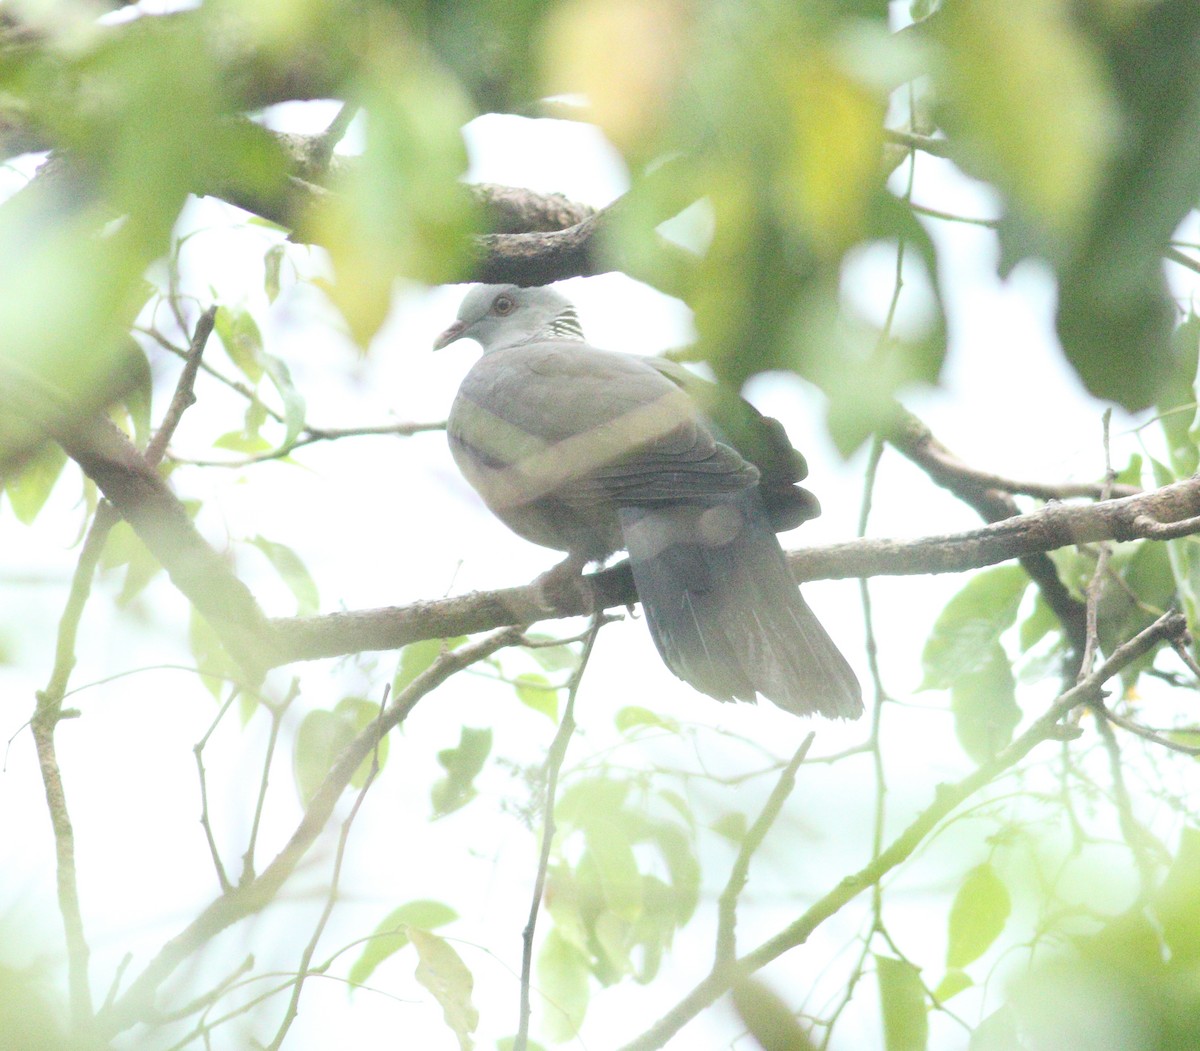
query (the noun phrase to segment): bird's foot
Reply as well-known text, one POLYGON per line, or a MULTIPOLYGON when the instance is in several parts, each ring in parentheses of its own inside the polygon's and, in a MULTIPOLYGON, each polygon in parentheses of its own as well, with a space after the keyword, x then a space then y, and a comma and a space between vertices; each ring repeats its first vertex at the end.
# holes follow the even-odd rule
POLYGON ((578 610, 581 614, 590 612, 594 605, 594 593, 590 583, 583 576, 583 571, 589 560, 575 555, 569 555, 566 559, 540 575, 532 583, 537 603, 545 609, 553 611, 578 610))

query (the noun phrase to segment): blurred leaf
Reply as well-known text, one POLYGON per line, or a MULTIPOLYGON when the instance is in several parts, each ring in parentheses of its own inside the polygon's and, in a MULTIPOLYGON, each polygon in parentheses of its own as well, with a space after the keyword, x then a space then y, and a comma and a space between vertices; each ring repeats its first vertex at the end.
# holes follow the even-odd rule
MULTIPOLYGON (((497 1051, 514 1051, 516 1044, 516 1037, 506 1037, 496 1040, 497 1051)), ((529 1039, 522 1045, 528 1051, 545 1051, 545 1047, 533 1039, 529 1039)))
POLYGON ((384 15, 383 9, 375 8, 378 23, 360 60, 361 77, 355 94, 366 110, 366 145, 363 154, 315 219, 318 240, 330 250, 337 278, 330 292, 359 345, 366 346, 390 310, 393 283, 398 276, 434 284, 464 280, 470 245, 469 234, 479 225, 474 203, 460 181, 468 163, 460 129, 472 116, 455 82, 384 15))
POLYGON ((747 816, 738 810, 723 815, 710 825, 711 829, 735 844, 739 844, 744 840, 748 825, 747 816))
POLYGON ((1015 700, 1015 685, 1008 656, 997 642, 985 646, 977 668, 960 673, 951 686, 951 707, 954 715, 956 735, 965 752, 977 763, 985 762, 1010 743, 1014 729, 1020 721, 1021 711, 1015 700))
POLYGON ((409 927, 428 931, 456 920, 459 914, 442 902, 424 899, 409 902, 393 910, 378 924, 360 955, 351 967, 348 978, 353 985, 365 983, 379 965, 410 942, 409 927))
POLYGON ((925 996, 918 970, 909 962, 875 954, 875 960, 881 1003, 886 1051, 925 1051, 928 1038, 928 1021, 925 996))
POLYGON ((396 673, 392 685, 392 697, 397 696, 405 689, 422 673, 432 666, 441 654, 456 648, 466 641, 466 635, 445 639, 429 639, 407 645, 401 651, 396 673))
POLYGON ((588 855, 596 868, 607 908, 616 916, 631 921, 637 918, 642 908, 641 893, 641 878, 628 835, 618 820, 610 820, 608 815, 597 814, 584 827, 588 855))
POLYGON ((1062 0, 1011 0, 999 4, 986 0, 951 0, 931 25, 942 48, 939 91, 943 106, 941 119, 963 168, 996 184, 1009 195, 1024 224, 1044 239, 1043 245, 1062 257, 1088 218, 1119 128, 1102 61, 1089 39, 1072 24, 1070 6, 1062 0))
POLYGON ((538 956, 538 988, 547 1007, 543 1024, 548 1037, 555 1043, 573 1039, 581 1026, 588 1007, 589 997, 589 965, 587 959, 580 950, 562 937, 556 927, 547 934, 538 956))
POLYGON ((1011 900, 1007 889, 990 863, 982 863, 968 872, 955 897, 949 916, 949 930, 946 963, 948 968, 963 968, 981 956, 999 937, 1011 911, 1011 900))
POLYGON ((244 309, 232 309, 223 305, 217 309, 214 327, 216 335, 220 338, 228 356, 238 369, 255 385, 260 381, 264 372, 262 357, 264 346, 260 329, 252 314, 244 309))
POLYGON ((279 395, 284 407, 285 436, 279 447, 285 449, 291 446, 304 427, 306 407, 304 399, 292 382, 289 369, 281 359, 264 352, 259 355, 263 366, 279 395))
POLYGON ((997 567, 977 573, 949 602, 937 619, 923 652, 924 678, 920 689, 950 689, 965 674, 994 671, 999 637, 1014 624, 1021 599, 1030 580, 1022 567, 1011 565, 997 567))
POLYGON ((296 735, 293 752, 293 772, 300 801, 305 806, 309 805, 329 772, 337 756, 354 737, 354 730, 350 722, 327 710, 315 710, 308 713, 301 722, 296 735))
POLYGON ((245 431, 230 431, 220 436, 213 443, 213 448, 220 448, 243 453, 250 456, 268 453, 274 448, 271 443, 256 433, 249 433, 245 431))
POLYGON ((1196 153, 1193 132, 1200 120, 1200 6, 1189 0, 1163 0, 1152 4, 1076 5, 1076 15, 1107 59, 1108 73, 1124 117, 1120 147, 1113 157, 1102 192, 1091 213, 1088 231, 1060 276, 1057 327, 1065 352, 1091 392, 1135 411, 1153 404, 1173 368, 1170 343, 1176 311, 1160 260, 1168 240, 1200 196, 1200 157, 1196 153))
POLYGON ((544 24, 543 60, 546 70, 546 95, 575 95, 583 101, 580 117, 599 126, 626 158, 644 156, 655 135, 661 132, 679 77, 679 64, 687 46, 693 21, 685 9, 667 0, 569 0, 552 8, 544 24))
POLYGON ((1051 631, 1061 630, 1061 625, 1057 617, 1039 590, 1035 596, 1033 608, 1030 613, 1020 625, 1019 634, 1019 646, 1022 653, 1027 652, 1051 631))
POLYGON ((1169 950, 1172 963, 1181 966, 1195 966, 1200 960, 1200 896, 1196 893, 1200 884, 1200 829, 1186 825, 1182 830, 1178 850, 1165 879, 1155 899, 1154 908, 1162 927, 1163 938, 1169 950))
POLYGON ((281 269, 282 263, 285 258, 285 247, 281 244, 273 244, 264 255, 264 290, 269 303, 274 303, 280 292, 281 269))
POLYGON ((553 686, 545 676, 532 673, 523 673, 517 677, 514 683, 516 694, 520 701, 528 707, 547 716, 553 721, 557 721, 558 709, 558 687, 553 686))
POLYGON ((202 615, 192 607, 190 612, 189 629, 189 643, 204 685, 219 701, 230 682, 240 682, 241 670, 227 653, 219 638, 202 615))
POLYGON ((933 992, 934 998, 941 1004, 961 992, 972 987, 974 983, 968 974, 956 968, 949 968, 941 981, 933 992))
MULTIPOLYGON (((306 806, 311 802, 340 754, 360 732, 378 717, 379 705, 364 698, 346 697, 331 711, 319 709, 310 711, 301 722, 296 734, 293 750, 293 771, 300 801, 306 806)), ((368 754, 357 767, 350 781, 351 787, 360 788, 365 784, 375 757, 368 754)), ((388 739, 380 738, 378 749, 378 761, 381 769, 387 759, 388 739)))
POLYGON ((1008 1005, 1004 1005, 984 1019, 972 1032, 968 1051, 1014 1051, 1020 1044, 1016 1022, 1013 1011, 1008 1005))
POLYGON ((1172 339, 1172 368, 1159 391, 1157 406, 1160 423, 1164 433, 1173 470, 1178 477, 1189 477, 1200 467, 1200 456, 1193 431, 1197 405, 1196 382, 1198 356, 1200 352, 1200 317, 1193 313, 1176 329, 1172 339))
POLYGON ((478 1024, 478 1012, 472 1003, 473 976, 452 946, 441 937, 416 927, 409 927, 408 934, 420 958, 415 977, 438 1001, 442 1008, 445 1021, 457 1037, 461 1051, 469 1051, 473 1046, 472 1035, 478 1024))
POLYGON ((123 566, 127 567, 122 587, 116 601, 119 606, 124 607, 162 570, 161 564, 127 523, 122 519, 111 528, 100 563, 106 570, 123 566))
POLYGON ((746 978, 734 983, 731 991, 734 1008, 751 1035, 763 1051, 815 1051, 817 1046, 782 999, 762 982, 752 978, 746 978))
POLYGON ((315 614, 319 607, 319 594, 315 583, 303 562, 292 548, 257 535, 249 541, 264 554, 297 600, 296 616, 310 616, 315 614))
POLYGON ((67 455, 58 444, 50 442, 44 445, 26 461, 19 472, 5 480, 4 488, 15 516, 24 525, 31 525, 45 504, 67 463, 67 455))
POLYGON ((677 721, 640 706, 625 706, 618 710, 614 718, 615 727, 622 733, 631 736, 639 729, 648 728, 664 730, 677 735, 681 730, 677 721))
POLYGON ((482 770, 491 749, 493 735, 491 729, 478 729, 462 726, 460 733, 460 741, 457 747, 437 752, 438 763, 447 771, 446 776, 435 783, 431 791, 434 818, 441 818, 459 809, 473 799, 477 793, 473 783, 474 779, 482 770))
MULTIPOLYGON (((527 651, 541 666, 546 672, 572 671, 577 667, 579 660, 579 654, 567 644, 529 647, 527 651)), ((526 637, 533 641, 542 642, 554 641, 552 637, 543 634, 527 633, 526 637)))

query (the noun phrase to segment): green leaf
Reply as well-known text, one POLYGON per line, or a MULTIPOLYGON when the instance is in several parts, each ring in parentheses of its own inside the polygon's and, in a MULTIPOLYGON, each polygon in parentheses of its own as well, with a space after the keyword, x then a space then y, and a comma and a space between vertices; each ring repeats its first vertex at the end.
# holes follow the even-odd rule
POLYGON ((876 954, 875 959, 881 1002, 886 1051, 925 1051, 928 1038, 928 1021, 924 991, 918 970, 909 962, 876 954))
POLYGON ((281 268, 285 255, 285 250, 283 244, 275 244, 270 247, 264 255, 264 288, 268 301, 273 303, 279 295, 281 268))
POLYGON ((481 772, 491 749, 493 735, 490 728, 481 729, 462 727, 458 747, 437 752, 438 763, 447 771, 446 776, 435 783, 431 791, 434 818, 441 818, 459 809, 473 799, 477 793, 473 783, 475 777, 481 772))
POLYGON ((260 536, 250 539, 251 544, 263 552, 297 600, 296 616, 310 616, 316 613, 319 607, 319 594, 315 583, 303 562, 292 548, 260 536))
POLYGON ((15 516, 23 525, 31 525, 47 501, 67 462, 67 455, 58 444, 47 442, 24 465, 18 474, 7 479, 4 488, 15 516))
POLYGON ((624 734, 630 735, 640 729, 647 728, 661 729, 676 734, 681 731, 677 721, 659 714, 641 706, 626 706, 618 710, 614 718, 614 722, 618 730, 624 734))
POLYGON ((629 836, 618 820, 619 814, 612 815, 595 815, 584 828, 588 857, 595 866, 605 903, 613 914, 623 919, 632 921, 639 915, 642 907, 641 891, 642 887, 641 878, 629 836))
POLYGON ((1182 830, 1179 848, 1163 883, 1155 899, 1155 911, 1162 926, 1163 939, 1170 950, 1172 963, 1194 967, 1200 959, 1200 896, 1196 895, 1200 883, 1200 829, 1186 825, 1182 830))
POLYGON ((1192 476, 1200 465, 1200 457, 1193 432, 1197 403, 1195 384, 1197 377, 1197 365, 1200 354, 1200 318, 1193 312, 1175 331, 1171 339, 1172 367, 1159 392, 1157 403, 1160 425, 1164 433, 1173 470, 1178 477, 1192 476))
POLYGON ((297 731, 293 751, 293 772, 299 797, 304 807, 310 803, 329 772, 336 757, 354 737, 354 729, 348 721, 327 710, 313 710, 304 717, 297 731))
POLYGON ((441 937, 416 927, 409 927, 409 937, 417 951, 420 961, 415 973, 417 979, 437 1000, 442 1008, 445 1021, 457 1037, 461 1051, 469 1051, 473 1046, 472 1035, 478 1025, 479 1015, 472 1002, 473 980, 471 973, 452 946, 441 937))
POLYGON ((972 1033, 968 1051, 1014 1051, 1021 1046, 1015 1017, 1012 1008, 1006 1004, 995 1011, 981 1022, 972 1033))
POLYGON ((282 401, 284 410, 285 436, 279 447, 284 450, 290 448, 304 427, 306 410, 305 400, 294 385, 287 365, 281 359, 260 350, 259 358, 268 376, 275 387, 282 401))
POLYGON ((731 991, 734 1008, 749 1032, 764 1051, 815 1051, 816 1045, 782 998, 760 981, 752 978, 745 978, 734 983, 731 991))
POLYGON ((964 971, 954 968, 949 968, 941 981, 933 992, 933 996, 939 1003, 943 1003, 959 993, 973 986, 973 982, 970 976, 964 971))
POLYGON ((988 669, 994 662, 994 650, 1001 635, 1013 625, 1029 578, 1020 566, 1000 566, 976 574, 949 602, 937 619, 923 653, 924 679, 920 689, 949 689, 963 675, 988 669))
POLYGON ((985 953, 1000 935, 1011 912, 1011 901, 1007 888, 990 863, 982 863, 968 872, 955 897, 949 916, 949 931, 946 963, 948 968, 962 969, 985 953))
POLYGON ((518 676, 514 683, 516 693, 519 700, 528 707, 545 715, 556 722, 558 715, 558 688, 551 684, 545 676, 532 673, 525 673, 518 676))
POLYGON ((986 0, 958 0, 946 6, 932 26, 943 50, 937 85, 943 104, 941 116, 960 164, 968 171, 995 183, 1010 197, 1026 224, 1055 246, 1072 241, 1088 217, 1118 130, 1117 115, 1100 55, 1072 21, 1067 4, 1050 0, 1010 0, 999 4, 986 0))
POLYGON ((539 952, 538 965, 538 987, 546 1006, 544 1029, 551 1040, 556 1043, 574 1039, 587 1011, 589 999, 589 962, 581 950, 563 938, 556 928, 549 932, 539 952))
POLYGON ((744 840, 748 825, 748 821, 746 815, 738 810, 724 814, 709 826, 714 831, 735 844, 740 844, 744 840))
MULTIPOLYGON (((378 720, 380 715, 380 704, 370 699, 354 696, 347 696, 338 702, 334 709, 334 714, 348 723, 356 735, 378 720)), ((380 772, 384 768, 389 753, 390 739, 386 735, 379 739, 373 754, 366 756, 350 779, 350 787, 361 788, 365 785, 373 763, 377 763, 380 772)))
POLYGON ((1019 647, 1022 653, 1027 652, 1050 632, 1060 629, 1061 625, 1057 617, 1039 590, 1034 601, 1033 609, 1021 624, 1019 631, 1019 647))
MULTIPOLYGON (((320 709, 309 712, 301 722, 296 735, 293 752, 293 771, 299 796, 305 807, 309 804, 344 748, 378 716, 379 705, 364 698, 346 697, 331 711, 320 709)), ((351 786, 360 788, 365 784, 375 757, 369 754, 360 763, 350 781, 351 786)), ((387 738, 379 741, 378 761, 381 768, 386 760, 388 748, 387 738)))
POLYGON ((248 310, 220 306, 216 314, 214 328, 232 362, 253 384, 257 384, 265 372, 261 357, 263 350, 263 341, 261 332, 253 316, 248 310))
POLYGON ((1009 660, 999 643, 992 643, 985 652, 984 663, 976 669, 959 674, 951 688, 951 708, 954 716, 956 734, 966 753, 979 764, 995 755, 1011 741, 1013 732, 1020 720, 1021 712, 1015 700, 1015 685, 1009 660))
MULTIPOLYGON (((505 1037, 497 1040, 496 1045, 498 1051, 514 1051, 516 1044, 516 1037, 505 1037)), ((528 1039, 523 1046, 529 1051, 545 1051, 545 1047, 533 1039, 528 1039)))
POLYGON ((213 448, 222 448, 252 456, 270 452, 273 448, 272 444, 257 433, 244 430, 225 432, 213 442, 213 448))
POLYGON ((393 910, 379 923, 363 950, 352 966, 348 976, 351 983, 357 985, 365 983, 379 965, 410 942, 409 927, 428 931, 458 919, 457 913, 442 902, 424 899, 409 902, 393 910))
POLYGON ((407 645, 401 651, 396 673, 392 685, 392 697, 397 696, 434 663, 442 653, 456 648, 466 641, 466 636, 459 636, 454 638, 425 640, 407 645))
POLYGON ((235 683, 240 680, 241 670, 228 654, 217 635, 203 616, 192 606, 189 624, 189 643, 204 685, 216 699, 220 700, 230 680, 235 683))
POLYGON ((337 280, 329 291, 358 343, 365 347, 389 311, 395 278, 404 277, 435 284, 465 279, 471 234, 479 219, 474 201, 460 182, 468 164, 461 129, 473 115, 455 80, 433 62, 428 52, 412 45, 410 32, 398 25, 372 33, 366 50, 358 60, 359 78, 353 93, 366 112, 366 146, 339 189, 313 219, 318 241, 330 251, 337 280))
MULTIPOLYGON (((567 644, 560 644, 551 646, 538 646, 530 647, 527 652, 539 663, 544 670, 551 673, 563 671, 572 671, 578 666, 579 654, 567 644)), ((532 641, 541 642, 551 642, 553 637, 543 634, 528 633, 527 637, 532 641)))

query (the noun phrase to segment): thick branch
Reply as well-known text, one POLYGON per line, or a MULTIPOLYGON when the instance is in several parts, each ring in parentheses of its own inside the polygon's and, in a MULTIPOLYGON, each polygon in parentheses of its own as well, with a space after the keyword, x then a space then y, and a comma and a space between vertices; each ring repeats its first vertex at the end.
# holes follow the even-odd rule
POLYGON ((238 579, 222 556, 207 544, 168 485, 114 424, 104 417, 93 417, 84 424, 63 427, 53 435, 98 487, 164 567, 175 585, 210 623, 240 662, 251 671, 276 663, 264 649, 269 636, 264 615, 245 585, 238 579))
MULTIPOLYGON (((1062 499, 1072 495, 1084 495, 1101 498, 1100 486, 1078 487, 1051 487, 1011 481, 977 471, 966 464, 938 440, 924 423, 901 408, 899 422, 886 436, 890 444, 923 469, 935 482, 953 493, 973 508, 988 522, 998 522, 1020 514, 1020 509, 1011 493, 1023 492, 1049 499, 1062 499)), ((1039 552, 1021 557, 1020 563, 1040 589, 1044 598, 1061 623, 1076 659, 1082 655, 1086 641, 1085 607, 1073 597, 1059 578, 1055 566, 1046 554, 1039 552)), ((1122 486, 1121 496, 1135 495, 1138 490, 1122 486)))
MULTIPOLYGON (((860 540, 792 552, 787 556, 794 577, 798 581, 961 572, 1060 547, 1106 540, 1131 540, 1148 537, 1163 523, 1172 523, 1200 515, 1200 477, 1132 497, 1088 505, 1055 504, 978 529, 911 540, 860 540)), ((340 613, 311 618, 284 618, 270 621, 276 634, 274 653, 278 663, 337 656, 373 649, 392 649, 425 639, 453 636, 546 619, 586 615, 592 612, 584 594, 555 595, 553 604, 546 604, 546 595, 536 587, 524 586, 398 607, 340 613)), ((602 609, 629 604, 637 600, 626 564, 588 576, 602 609)))

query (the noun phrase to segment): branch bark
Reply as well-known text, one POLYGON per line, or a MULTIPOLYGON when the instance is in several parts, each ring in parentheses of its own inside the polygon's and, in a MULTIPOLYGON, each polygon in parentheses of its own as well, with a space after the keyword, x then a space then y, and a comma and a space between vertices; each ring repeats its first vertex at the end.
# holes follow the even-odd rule
MULTIPOLYGON (((789 566, 796 581, 962 572, 1061 547, 1106 540, 1123 541, 1149 537, 1164 525, 1200 516, 1200 477, 1135 496, 1089 505, 1054 504, 974 530, 907 540, 881 539, 858 540, 788 553, 789 566)), ((275 636, 273 653, 280 663, 346 655, 364 650, 393 649, 424 639, 447 637, 547 619, 587 615, 592 611, 585 594, 556 594, 551 605, 542 590, 530 585, 398 607, 338 613, 312 618, 282 618, 269 622, 275 636)), ((623 564, 586 577, 603 609, 632 604, 637 599, 627 565, 623 564)))

